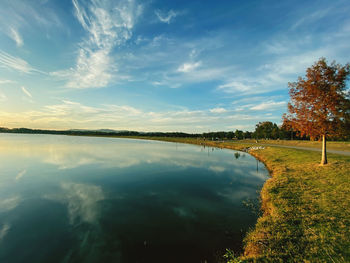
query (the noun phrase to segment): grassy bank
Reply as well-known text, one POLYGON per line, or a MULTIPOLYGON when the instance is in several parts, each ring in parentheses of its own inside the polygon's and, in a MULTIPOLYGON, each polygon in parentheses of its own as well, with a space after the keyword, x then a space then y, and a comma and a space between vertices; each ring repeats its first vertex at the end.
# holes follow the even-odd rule
MULTIPOLYGON (((230 262, 350 262, 350 157, 337 155, 329 154, 329 164, 323 167, 319 167, 320 153, 300 150, 274 147, 268 147, 250 152, 265 163, 272 176, 265 184, 261 192, 263 215, 258 221, 254 229, 248 233, 245 239, 245 250, 244 254, 230 262)), ((150 139, 197 144, 205 144, 213 146, 240 150, 257 144, 251 143, 225 143, 179 138, 151 138, 143 137, 143 139, 150 139)))
POLYGON ((264 216, 258 220, 255 230, 246 236, 245 259, 253 259, 257 261, 302 262, 350 262, 350 158, 338 155, 329 155, 329 165, 322 167, 318 165, 320 157, 319 153, 299 150, 270 147, 255 153, 266 165, 273 177, 265 183, 261 194, 263 202, 264 216))
MULTIPOLYGON (((288 146, 307 147, 321 149, 322 145, 321 142, 317 141, 310 141, 304 140, 306 141, 300 140, 258 140, 259 144, 268 144, 281 145, 288 146)), ((330 150, 349 151, 350 153, 350 141, 328 141, 327 144, 327 148, 330 150)), ((243 140, 243 142, 248 143, 255 143, 255 140, 243 140)))

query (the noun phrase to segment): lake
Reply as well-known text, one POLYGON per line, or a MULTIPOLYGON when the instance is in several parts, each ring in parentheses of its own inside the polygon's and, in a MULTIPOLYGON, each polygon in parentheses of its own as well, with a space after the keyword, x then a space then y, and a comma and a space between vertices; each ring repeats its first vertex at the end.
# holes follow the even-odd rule
POLYGON ((239 253, 242 248, 242 240, 248 229, 254 227, 258 214, 246 203, 256 205, 261 188, 268 176, 268 172, 262 163, 246 153, 223 149, 165 142, 125 139, 47 135, 0 134, 0 262, 126 262, 217 262, 227 247, 239 253))

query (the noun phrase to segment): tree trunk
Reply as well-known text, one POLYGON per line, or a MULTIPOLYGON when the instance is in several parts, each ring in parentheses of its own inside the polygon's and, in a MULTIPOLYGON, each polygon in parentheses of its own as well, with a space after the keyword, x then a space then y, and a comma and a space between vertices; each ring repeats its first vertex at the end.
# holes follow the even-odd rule
POLYGON ((323 138, 322 145, 322 156, 321 165, 323 165, 327 164, 327 160, 326 145, 326 135, 323 135, 322 138, 323 138))

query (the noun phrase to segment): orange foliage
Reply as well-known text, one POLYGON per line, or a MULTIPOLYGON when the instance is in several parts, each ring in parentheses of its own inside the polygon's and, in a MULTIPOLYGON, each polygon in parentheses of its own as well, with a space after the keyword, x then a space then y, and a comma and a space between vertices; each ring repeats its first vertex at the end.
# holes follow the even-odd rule
POLYGON ((346 88, 346 82, 350 72, 350 64, 343 66, 332 62, 329 66, 323 57, 311 67, 307 69, 306 78, 299 77, 297 82, 289 83, 290 90, 289 92, 291 101, 288 105, 288 114, 283 114, 283 119, 285 127, 289 127, 300 132, 302 136, 307 134, 312 139, 319 138, 323 135, 332 136, 340 136, 349 131, 350 115, 350 93, 346 88))

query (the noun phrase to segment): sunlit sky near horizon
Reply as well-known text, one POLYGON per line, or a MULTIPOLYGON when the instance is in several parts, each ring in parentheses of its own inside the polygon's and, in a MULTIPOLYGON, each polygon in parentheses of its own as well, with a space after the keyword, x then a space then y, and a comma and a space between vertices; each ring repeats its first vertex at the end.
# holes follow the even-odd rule
POLYGON ((305 70, 321 57, 343 64, 350 62, 350 4, 348 0, 323 1, 269 0, 194 1, 126 0, 1 0, 0 5, 0 126, 52 129, 102 129, 107 128, 120 130, 201 132, 238 129, 252 130, 258 121, 271 121, 280 124, 289 98, 287 85, 305 74, 305 70))

